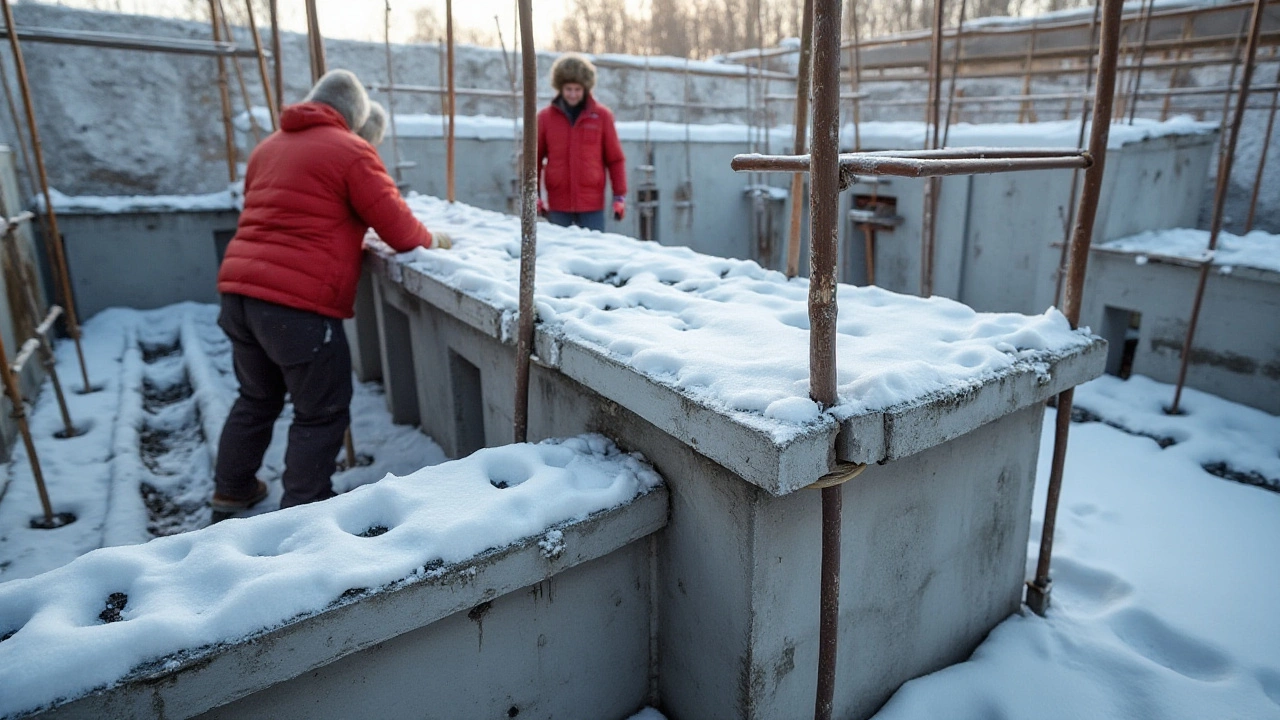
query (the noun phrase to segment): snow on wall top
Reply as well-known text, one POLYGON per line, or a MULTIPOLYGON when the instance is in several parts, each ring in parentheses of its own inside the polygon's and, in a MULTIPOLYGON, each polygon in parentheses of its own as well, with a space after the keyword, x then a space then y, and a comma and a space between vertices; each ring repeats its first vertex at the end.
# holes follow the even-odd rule
POLYGON ((622 453, 601 435, 484 449, 465 459, 430 467, 403 477, 391 476, 320 504, 301 506, 245 520, 231 520, 194 532, 152 540, 146 544, 99 549, 45 574, 0 585, 0 717, 23 713, 118 682, 138 666, 168 660, 167 666, 177 667, 174 653, 251 636, 330 606, 352 588, 377 588, 430 576, 436 569, 546 532, 548 528, 626 503, 660 485, 660 477, 637 457, 622 453))
MULTIPOLYGON (((236 202, 230 190, 204 194, 187 195, 123 196, 68 196, 51 187, 50 194, 56 212, 66 214, 111 214, 157 212, 201 212, 237 210, 236 202)), ((32 200, 37 210, 43 211, 45 206, 43 195, 38 195, 32 200)))
MULTIPOLYGON (((1137 254, 1143 263, 1146 254, 1170 256, 1200 263, 1210 256, 1208 245, 1210 233, 1205 230, 1180 228, 1144 232, 1140 234, 1103 243, 1098 248, 1137 254)), ((1232 266, 1241 266, 1280 273, 1280 236, 1256 229, 1242 237, 1224 231, 1220 233, 1217 249, 1212 253, 1212 263, 1227 273, 1232 266)))
MULTIPOLYGON (((763 269, 754 262, 701 255, 689 249, 545 224, 538 225, 537 312, 543 328, 602 351, 652 380, 771 434, 776 442, 785 442, 821 416, 818 406, 809 398, 807 280, 763 269)), ((920 402, 947 390, 971 388, 1004 374, 1091 344, 1088 330, 1072 331, 1063 315, 1053 308, 1038 316, 978 312, 942 296, 925 299, 897 294, 878 288, 840 285, 837 343, 839 405, 832 410, 836 420, 920 402)), ((417 250, 399 256, 399 261, 504 311, 511 328, 518 298, 519 218, 416 195, 409 204, 426 226, 447 231, 455 238, 453 251, 417 250)))

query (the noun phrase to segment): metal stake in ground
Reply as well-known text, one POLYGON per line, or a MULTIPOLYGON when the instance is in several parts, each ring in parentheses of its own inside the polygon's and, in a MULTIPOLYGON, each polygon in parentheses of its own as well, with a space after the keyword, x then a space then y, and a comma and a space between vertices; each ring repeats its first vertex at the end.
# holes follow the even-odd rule
MULTIPOLYGON (((24 59, 16 32, 9 32, 10 46, 14 57, 38 174, 41 189, 45 203, 45 211, 51 236, 47 240, 47 245, 52 251, 55 266, 54 273, 61 288, 62 299, 65 304, 68 335, 72 337, 82 372, 83 390, 86 394, 97 389, 90 382, 81 342, 81 333, 75 310, 75 300, 69 280, 69 273, 55 211, 52 201, 39 133, 35 117, 29 82, 24 59)), ((15 28, 12 11, 8 0, 0 0, 0 7, 4 14, 6 27, 15 28)))
POLYGON ((516 393, 514 415, 514 442, 526 442, 527 436, 530 368, 533 338, 537 218, 536 213, 537 191, 537 61, 533 37, 531 0, 519 0, 518 10, 522 51, 523 99, 523 124, 521 230, 522 234, 520 264, 519 307, 516 359, 516 393))
MULTIPOLYGON (((1101 191, 1114 97, 1123 0, 1104 0, 1102 12, 1101 45, 1089 147, 1093 162, 1086 170, 1070 249, 1064 312, 1072 328, 1078 327, 1088 255, 1101 191)), ((1057 397, 1056 434, 1036 578, 1028 584, 1026 602, 1033 611, 1042 616, 1047 610, 1050 602, 1051 582, 1049 571, 1055 523, 1067 448, 1074 389, 1067 389, 1057 397)))
POLYGON ((1182 347, 1181 360, 1172 404, 1168 410, 1169 414, 1177 414, 1188 367, 1208 275, 1223 223, 1223 212, 1240 129, 1249 98, 1250 86, 1255 68, 1256 54, 1266 0, 1255 0, 1252 13, 1238 97, 1226 147, 1219 162, 1217 182, 1208 248, 1209 256, 1201 265, 1186 336, 1182 347))

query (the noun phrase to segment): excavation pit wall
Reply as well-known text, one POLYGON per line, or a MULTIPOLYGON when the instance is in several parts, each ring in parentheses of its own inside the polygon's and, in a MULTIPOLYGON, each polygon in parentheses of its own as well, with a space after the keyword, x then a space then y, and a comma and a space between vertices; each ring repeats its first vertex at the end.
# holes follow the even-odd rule
MULTIPOLYGON (((903 682, 965 659, 992 628, 1020 607, 1044 400, 1102 372, 1106 345, 1098 339, 993 376, 879 411, 856 413, 838 422, 826 415, 783 441, 742 413, 729 412, 629 365, 601 347, 559 331, 545 315, 536 330, 530 383, 529 438, 585 431, 601 433, 652 460, 671 492, 671 516, 653 545, 654 705, 672 718, 773 718, 805 714, 812 705, 816 674, 820 542, 820 493, 804 488, 841 461, 870 464, 864 473, 844 486, 840 650, 835 716, 858 718, 871 716, 903 682)), ((382 377, 392 414, 418 423, 451 455, 509 441, 514 409, 514 316, 506 302, 486 299, 474 277, 461 283, 387 256, 371 252, 354 323, 353 353, 366 377, 382 377)), ((592 238, 598 235, 540 227, 540 236, 592 238)), ((554 277, 540 276, 540 288, 556 285, 554 277)), ((439 224, 444 210, 423 220, 439 224)))

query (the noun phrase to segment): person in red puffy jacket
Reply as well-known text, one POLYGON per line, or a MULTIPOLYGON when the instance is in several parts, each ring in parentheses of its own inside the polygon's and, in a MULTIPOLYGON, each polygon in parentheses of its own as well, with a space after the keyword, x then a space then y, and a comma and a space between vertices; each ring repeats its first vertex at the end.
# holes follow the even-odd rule
POLYGON ((539 112, 537 151, 540 189, 545 185, 546 200, 538 200, 539 214, 547 216, 552 223, 563 226, 574 225, 600 231, 604 231, 605 185, 607 173, 613 192, 612 210, 615 220, 621 221, 625 214, 627 193, 625 159, 618 137, 612 112, 591 95, 597 74, 594 65, 582 55, 564 54, 554 62, 551 73, 551 81, 557 95, 550 105, 539 112))
POLYGON ((218 290, 222 295, 219 323, 231 341, 239 394, 222 430, 216 461, 213 511, 224 515, 253 506, 267 495, 267 486, 256 477, 287 393, 294 405, 282 477, 282 508, 333 497, 331 478, 346 429, 352 395, 351 359, 341 319, 352 317, 365 236, 370 227, 397 252, 452 245, 446 234, 429 232, 408 209, 372 144, 356 134, 370 116, 370 101, 355 74, 335 69, 321 78, 303 102, 283 109, 279 130, 263 140, 250 155, 245 176, 244 203, 236 234, 228 246, 218 274, 218 290))

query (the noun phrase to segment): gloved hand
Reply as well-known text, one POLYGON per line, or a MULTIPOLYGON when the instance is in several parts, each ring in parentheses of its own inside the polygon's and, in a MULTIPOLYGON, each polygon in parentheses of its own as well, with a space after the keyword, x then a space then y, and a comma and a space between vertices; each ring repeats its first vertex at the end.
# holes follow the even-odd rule
POLYGON ((432 231, 431 233, 433 240, 433 248, 447 250, 452 248, 452 239, 448 234, 442 231, 432 231))
POLYGON ((538 217, 548 217, 549 211, 546 201, 539 197, 536 204, 537 212, 538 217))
POLYGON ((625 217, 626 207, 626 201, 625 196, 617 195, 619 196, 614 196, 612 208, 615 221, 621 221, 625 217))

